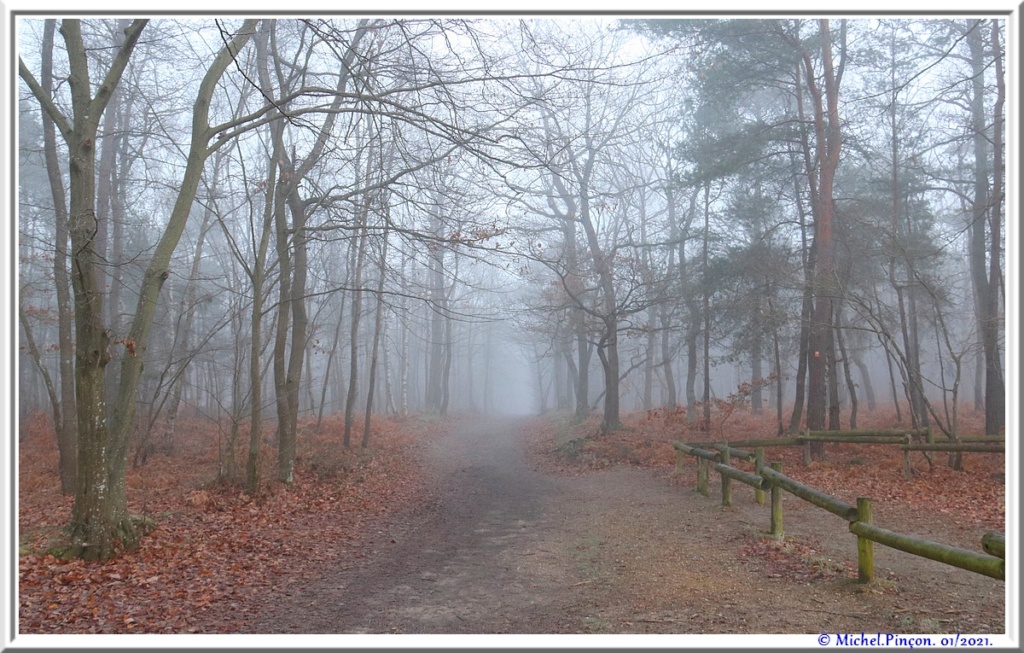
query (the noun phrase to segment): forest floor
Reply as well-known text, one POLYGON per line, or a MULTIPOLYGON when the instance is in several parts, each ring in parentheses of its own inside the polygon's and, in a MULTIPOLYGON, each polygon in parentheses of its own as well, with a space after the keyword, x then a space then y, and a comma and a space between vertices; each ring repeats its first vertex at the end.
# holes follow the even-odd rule
MULTIPOLYGON (((715 487, 710 498, 695 493, 693 465, 674 475, 671 439, 681 439, 668 416, 637 417, 625 432, 599 437, 592 421, 575 426, 558 419, 523 420, 468 418, 412 427, 391 426, 372 458, 339 475, 329 497, 321 480, 250 501, 215 488, 192 490, 189 510, 170 511, 140 550, 105 565, 61 561, 37 552, 21 556, 20 632, 391 633, 887 633, 1003 633, 1005 583, 876 545, 877 582, 866 586, 856 581, 856 540, 842 520, 787 494, 785 501, 785 539, 770 539, 768 507, 756 505, 751 488, 736 486, 733 507, 722 508, 715 487)), ((856 496, 873 496, 875 523, 894 530, 978 551, 983 532, 1003 529, 1003 457, 968 453, 964 473, 918 461, 919 474, 908 482, 900 476, 900 457, 884 447, 841 446, 830 449, 827 461, 804 468, 792 454, 779 453, 787 473, 850 502, 856 496)), ((33 523, 38 547, 47 522, 59 523, 59 512, 44 520, 30 512, 42 490, 27 489, 23 461, 21 529, 33 523)))

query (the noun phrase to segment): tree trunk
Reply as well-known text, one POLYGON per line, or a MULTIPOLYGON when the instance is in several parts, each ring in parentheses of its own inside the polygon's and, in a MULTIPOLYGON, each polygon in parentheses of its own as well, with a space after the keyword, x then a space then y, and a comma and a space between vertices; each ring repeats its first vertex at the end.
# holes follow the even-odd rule
MULTIPOLYGON (((56 432, 60 433, 63 428, 64 417, 61 411, 61 406, 57 391, 47 368, 43 361, 39 351, 23 304, 20 303, 18 313, 19 321, 23 330, 26 348, 31 359, 40 373, 50 402, 52 416, 56 432)), ((59 471, 62 482, 62 494, 68 494, 63 489, 65 474, 63 458, 59 462, 59 471)), ((19 366, 23 372, 28 369, 28 365, 21 362, 19 356, 19 366)))
POLYGON ((357 258, 354 271, 354 295, 352 299, 350 341, 350 370, 345 410, 345 415, 343 439, 343 447, 347 449, 351 447, 351 435, 354 422, 354 411, 358 393, 358 363, 359 331, 362 309, 362 270, 365 260, 366 244, 368 236, 367 223, 369 207, 368 198, 361 211, 361 221, 357 251, 357 258))
MULTIPOLYGON (((838 371, 838 360, 836 354, 836 338, 837 328, 832 328, 829 333, 827 341, 827 379, 829 391, 828 412, 828 430, 841 430, 841 400, 838 371)), ((834 319, 829 322, 834 323, 834 319)))
POLYGON ((261 265, 254 266, 253 297, 251 316, 250 366, 249 373, 251 410, 249 439, 246 466, 245 489, 251 495, 255 495, 259 487, 259 453, 262 437, 262 379, 260 361, 262 330, 263 286, 261 265))
POLYGON ((648 319, 646 329, 645 358, 644 369, 644 381, 642 399, 642 407, 644 411, 650 411, 653 407, 653 386, 655 365, 654 361, 655 357, 655 351, 656 337, 654 325, 654 309, 650 308, 648 312, 648 319))
POLYGON ((113 414, 113 432, 111 457, 113 486, 123 487, 128 445, 134 423, 137 391, 147 342, 150 334, 160 288, 169 276, 169 261, 185 227, 200 179, 205 161, 211 152, 209 142, 213 134, 208 121, 212 95, 221 77, 238 52, 247 43, 254 31, 258 20, 247 20, 233 39, 220 50, 203 78, 193 109, 192 137, 185 169, 177 197, 165 230, 153 251, 152 257, 143 277, 131 326, 124 341, 126 348, 135 347, 136 355, 122 355, 117 400, 113 414))
POLYGON ((320 402, 317 415, 317 420, 315 429, 317 433, 321 432, 323 414, 325 410, 327 390, 331 380, 331 372, 334 359, 337 353, 343 321, 345 300, 346 295, 341 293, 339 313, 336 322, 330 351, 328 352, 328 356, 324 372, 324 378, 320 395, 320 402))
POLYGON ((708 271, 709 257, 709 239, 710 201, 709 203, 710 182, 704 182, 704 223, 702 249, 702 270, 701 274, 702 290, 703 352, 703 395, 702 399, 703 407, 701 430, 707 432, 711 430, 711 392, 710 369, 710 338, 711 322, 710 299, 710 280, 708 271))
POLYGON ((376 292, 376 301, 373 339, 370 358, 368 388, 364 420, 364 427, 361 447, 365 449, 369 445, 370 436, 371 418, 376 380, 378 354, 383 322, 383 292, 385 277, 389 230, 385 227, 382 237, 383 239, 378 270, 378 280, 376 292))
MULTIPOLYGON (((822 430, 825 425, 827 379, 826 368, 831 341, 833 307, 832 298, 836 293, 833 271, 833 186, 841 148, 841 128, 838 109, 838 91, 841 74, 833 66, 832 43, 828 19, 820 19, 819 27, 824 94, 819 86, 809 51, 801 50, 806 86, 813 99, 816 159, 817 157, 817 207, 814 224, 815 232, 814 304, 811 319, 809 344, 810 348, 807 409, 807 426, 809 430, 822 430)), ((812 456, 821 458, 824 449, 820 443, 811 443, 812 456)))
POLYGON ((446 416, 448 411, 450 400, 450 390, 451 372, 454 354, 453 347, 453 320, 448 310, 450 300, 447 296, 444 303, 445 311, 444 332, 443 365, 441 376, 441 390, 440 403, 438 411, 441 416, 446 416))
MULTIPOLYGON (((403 294, 401 301, 401 312, 400 316, 402 332, 401 339, 401 347, 402 355, 400 365, 401 370, 399 412, 403 416, 407 415, 409 406, 409 373, 410 353, 409 349, 408 298, 403 294)), ((402 264, 402 278, 406 280, 406 269, 409 258, 403 255, 402 264)))
POLYGON ((759 319, 758 323, 754 325, 755 330, 754 339, 750 354, 751 356, 751 378, 752 388, 750 397, 752 414, 758 416, 762 414, 763 402, 762 389, 764 382, 762 366, 763 360, 763 325, 759 319))
POLYGON ((887 366, 890 379, 890 385, 896 413, 896 424, 902 423, 902 412, 895 375, 893 367, 894 357, 887 346, 885 349, 887 366))
MULTIPOLYGON (((189 345, 196 312, 196 299, 204 247, 208 230, 212 226, 213 210, 208 207, 204 212, 203 221, 200 226, 191 268, 178 310, 179 320, 184 320, 180 327, 175 329, 171 351, 171 359, 169 367, 174 365, 176 360, 184 368, 189 358, 189 345)), ((163 439, 163 450, 168 453, 173 452, 176 420, 180 407, 185 378, 184 369, 180 369, 174 373, 171 383, 170 395, 166 409, 163 439)), ((218 156, 214 168, 212 188, 217 189, 217 173, 221 156, 218 156)))
POLYGON ((265 302, 264 287, 266 280, 266 262, 273 225, 273 208, 277 167, 271 166, 269 172, 270 176, 267 186, 263 219, 263 227, 255 260, 252 266, 251 278, 252 284, 252 300, 250 324, 251 339, 249 356, 250 410, 250 426, 248 452, 246 466, 245 489, 252 496, 259 490, 259 456, 262 437, 262 412, 263 376, 261 367, 263 306, 265 302))
POLYGON ((848 352, 843 334, 844 326, 843 328, 844 319, 841 305, 837 310, 835 320, 836 328, 836 332, 835 336, 843 365, 845 381, 847 386, 850 398, 850 429, 857 429, 858 398, 855 385, 852 376, 850 362, 850 356, 848 352))
POLYGON ((697 409, 696 384, 698 357, 698 336, 700 332, 699 312, 694 309, 688 324, 686 337, 687 351, 686 397, 687 423, 693 425, 697 423, 697 409))
POLYGON ((662 366, 666 391, 663 404, 668 407, 674 409, 678 404, 678 398, 675 377, 673 370, 673 357, 670 345, 670 317, 667 305, 663 303, 659 310, 661 326, 661 346, 662 366))
POLYGON ((985 393, 986 411, 985 434, 999 434, 1005 425, 1005 384, 1003 375, 999 340, 1001 320, 999 308, 1000 291, 1004 292, 1001 258, 1003 187, 1003 109, 1006 95, 1000 42, 999 21, 992 19, 991 24, 991 44, 995 67, 996 96, 993 121, 993 183, 989 216, 989 252, 988 291, 985 309, 985 323, 983 333, 986 367, 985 393))
POLYGON ((124 472, 127 453, 126 430, 116 422, 111 429, 108 421, 105 382, 106 367, 110 359, 111 335, 104 323, 103 289, 99 282, 103 256, 96 237, 100 221, 96 214, 96 142, 98 127, 107 106, 118 85, 147 20, 133 22, 93 98, 87 50, 82 38, 80 20, 63 20, 60 31, 65 41, 70 73, 68 79, 71 95, 72 120, 63 115, 23 62, 19 61, 19 73, 67 142, 70 160, 69 173, 69 210, 68 221, 71 243, 75 325, 75 383, 78 423, 78 451, 76 492, 69 531, 76 554, 88 559, 105 559, 113 556, 121 545, 130 549, 138 543, 138 536, 128 516, 124 482, 124 472))
POLYGON ((590 214, 590 201, 587 183, 590 177, 589 170, 593 162, 591 157, 583 172, 577 171, 577 178, 580 183, 580 207, 579 221, 584 230, 590 255, 593 261, 601 292, 602 320, 603 332, 597 346, 598 355, 602 364, 605 383, 604 410, 601 429, 604 433, 621 428, 620 416, 618 331, 619 325, 618 311, 613 273, 608 255, 601 248, 595 227, 590 214))
MULTIPOLYGON (((55 251, 53 267, 58 314, 58 335, 60 402, 58 409, 62 419, 54 419, 59 458, 59 466, 62 494, 66 495, 75 493, 77 473, 77 422, 72 416, 77 414, 75 391, 74 341, 72 334, 74 316, 67 269, 68 249, 68 212, 65 191, 58 158, 54 119, 44 110, 42 116, 45 162, 55 213, 55 251)), ((48 18, 45 22, 42 52, 41 87, 47 97, 53 96, 52 58, 56 20, 48 18)))
MULTIPOLYGON (((783 376, 781 368, 781 351, 778 324, 773 327, 772 333, 774 360, 774 368, 776 395, 776 409, 777 435, 782 436, 785 431, 783 421, 783 376)), ((769 292, 768 301, 769 313, 774 315, 774 309, 772 305, 771 296, 769 292)))
MULTIPOLYGON (((798 434, 803 419, 807 374, 810 355, 810 329, 813 306, 815 255, 814 243, 808 243, 808 232, 807 217, 795 171, 796 165, 794 160, 794 191, 800 224, 801 248, 804 277, 798 349, 798 364, 795 382, 794 403, 788 429, 789 435, 798 434)), ((811 208, 812 220, 816 207, 817 189, 814 183, 810 149, 805 130, 801 128, 801 138, 807 182, 811 197, 811 208)), ((796 77, 798 113, 803 124, 803 116, 800 72, 798 68, 796 77)))

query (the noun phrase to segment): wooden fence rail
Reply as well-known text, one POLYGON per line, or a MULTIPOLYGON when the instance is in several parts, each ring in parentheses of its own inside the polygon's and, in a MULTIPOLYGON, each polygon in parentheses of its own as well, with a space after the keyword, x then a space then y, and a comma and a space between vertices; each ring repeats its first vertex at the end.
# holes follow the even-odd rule
MULTIPOLYGON (((789 446, 795 446, 803 444, 802 440, 796 437, 790 438, 779 438, 755 439, 729 442, 728 446, 753 448, 766 447, 789 446)), ((717 443, 707 441, 691 442, 690 446, 702 448, 714 447, 717 443)))
POLYGON ((912 443, 904 444, 901 448, 906 451, 935 451, 958 452, 1001 453, 1005 453, 1004 443, 1000 442, 984 441, 986 442, 934 443, 912 443))
POLYGON ((830 495, 819 491, 771 469, 760 468, 759 472, 770 484, 777 485, 794 495, 828 511, 850 522, 858 521, 858 513, 856 507, 830 495))
MULTIPOLYGON (((782 489, 849 522, 849 531, 858 537, 858 564, 859 580, 869 582, 875 578, 873 543, 877 543, 909 553, 1005 581, 1005 536, 995 532, 986 533, 980 540, 985 554, 891 531, 872 524, 871 498, 861 497, 854 506, 826 493, 817 490, 783 474, 781 463, 765 464, 763 449, 759 448, 753 453, 739 451, 728 443, 711 444, 717 451, 699 448, 680 442, 675 442, 677 473, 682 473, 684 456, 691 455, 697 459, 698 467, 697 490, 708 497, 708 467, 712 468, 720 474, 722 481, 722 506, 732 506, 731 479, 755 487, 757 503, 763 504, 765 489, 771 491, 771 534, 776 537, 783 537, 783 516, 781 495, 782 489), (754 474, 732 467, 730 455, 736 453, 744 460, 756 462, 754 474)), ((872 435, 862 437, 882 437, 872 435)))
POLYGON ((796 438, 803 443, 817 442, 828 443, 847 443, 870 444, 908 444, 911 440, 911 436, 907 435, 893 436, 867 436, 849 435, 837 432, 837 434, 831 435, 806 435, 796 438))
POLYGON ((990 555, 1000 558, 1005 559, 1005 538, 1004 534, 995 532, 989 532, 982 535, 982 548, 990 555))
POLYGON ((910 454, 913 450, 923 452, 930 466, 932 465, 932 452, 944 452, 1005 453, 1003 447, 1005 442, 1002 436, 990 435, 960 438, 957 442, 935 443, 933 429, 868 429, 837 431, 802 431, 799 436, 792 438, 756 439, 723 443, 707 442, 697 442, 687 446, 705 451, 705 456, 714 455, 713 449, 719 453, 718 462, 723 449, 728 446, 731 455, 750 461, 755 455, 739 447, 761 448, 779 446, 804 446, 804 465, 811 464, 811 443, 817 442, 822 443, 882 444, 900 445, 902 452, 902 471, 904 478, 910 478, 916 473, 911 464, 910 454))
MULTIPOLYGON (((1005 562, 1001 558, 897 533, 871 524, 870 499, 858 498, 858 506, 867 506, 866 514, 860 516, 860 520, 850 523, 849 530, 860 538, 879 543, 892 548, 981 574, 1000 580, 1005 580, 1005 562)), ((873 555, 869 555, 866 561, 863 556, 859 555, 859 567, 862 580, 869 581, 874 578, 873 555)))
POLYGON ((911 436, 924 437, 929 440, 933 437, 931 428, 923 428, 921 429, 867 429, 836 431, 804 431, 805 434, 812 437, 827 437, 839 434, 852 437, 896 437, 911 436))

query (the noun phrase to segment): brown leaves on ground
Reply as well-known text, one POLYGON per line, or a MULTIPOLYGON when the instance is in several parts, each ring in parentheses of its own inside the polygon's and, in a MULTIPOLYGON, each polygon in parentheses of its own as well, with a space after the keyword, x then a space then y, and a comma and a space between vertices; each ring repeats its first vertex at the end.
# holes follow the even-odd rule
POLYGON ((753 559, 759 559, 766 567, 765 575, 770 578, 778 578, 785 577, 792 580, 805 582, 851 578, 856 578, 858 574, 855 564, 849 560, 843 561, 833 560, 821 551, 821 546, 813 542, 803 542, 790 538, 784 539, 764 538, 751 543, 740 550, 741 562, 745 563, 753 559))
MULTIPOLYGON (((1005 529, 1005 456, 985 453, 964 453, 962 472, 949 468, 946 453, 936 453, 930 465, 922 452, 912 452, 913 478, 903 478, 903 453, 896 444, 826 444, 826 459, 804 466, 802 447, 765 447, 766 461, 783 463, 784 474, 852 504, 859 497, 872 497, 875 514, 898 516, 898 524, 879 524, 913 535, 917 516, 927 515, 931 522, 940 521, 943 530, 928 537, 977 549, 982 531, 1005 529)), ((773 412, 754 417, 747 409, 732 412, 724 428, 707 433, 686 422, 684 409, 658 410, 629 414, 623 418, 623 429, 601 434, 599 416, 592 416, 582 422, 574 422, 570 417, 538 419, 532 426, 527 441, 536 464, 551 471, 574 474, 618 464, 627 464, 668 470, 676 464, 673 442, 728 441, 775 438, 779 427, 773 412)), ((758 554, 792 562, 802 569, 800 559, 814 557, 796 548, 812 545, 787 542, 781 550, 768 550, 775 544, 761 543, 762 550, 745 552, 746 556, 758 554)), ((857 428, 898 428, 894 414, 878 411, 861 416, 857 428)), ((964 409, 963 436, 983 434, 983 416, 964 409)), ((684 486, 694 487, 696 478, 696 460, 686 456, 682 474, 674 480, 684 486)), ((753 464, 734 462, 734 466, 753 472, 753 464)))
MULTIPOLYGON (((301 425, 294 484, 266 483, 258 496, 248 496, 235 485, 215 482, 219 449, 217 425, 199 420, 180 420, 175 455, 151 455, 146 465, 128 473, 129 512, 154 518, 156 529, 142 539, 141 548, 104 563, 63 560, 45 552, 69 520, 72 498, 59 495, 55 444, 43 418, 34 419, 20 448, 19 530, 22 553, 19 563, 19 633, 237 633, 251 612, 269 597, 269 588, 307 578, 325 566, 361 557, 362 529, 368 520, 419 499, 422 485, 415 459, 415 446, 435 433, 441 423, 375 418, 370 450, 342 450, 339 419, 326 420, 320 434, 309 424, 301 425)), ((272 478, 277 453, 269 448, 264 453, 263 478, 272 478)))

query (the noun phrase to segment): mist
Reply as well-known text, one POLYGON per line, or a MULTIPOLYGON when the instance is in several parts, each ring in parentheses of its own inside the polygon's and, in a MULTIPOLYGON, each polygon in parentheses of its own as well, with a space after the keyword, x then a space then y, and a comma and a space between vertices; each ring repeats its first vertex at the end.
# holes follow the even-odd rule
POLYGON ((765 21, 562 17, 545 18, 108 19, 58 23, 19 16, 18 169, 19 406, 23 420, 33 409, 54 415, 63 456, 74 457, 74 423, 123 451, 171 446, 179 413, 232 425, 233 444, 268 442, 281 453, 284 480, 300 425, 341 419, 343 447, 354 446, 374 415, 600 415, 603 431, 618 429, 623 413, 667 407, 707 417, 720 400, 743 402, 753 412, 774 411, 790 427, 823 427, 826 411, 849 420, 857 407, 893 406, 904 419, 956 436, 960 406, 985 413, 987 432, 1004 424, 1005 288, 1003 21, 938 20, 765 21), (90 80, 88 93, 74 94, 67 81, 90 80))

